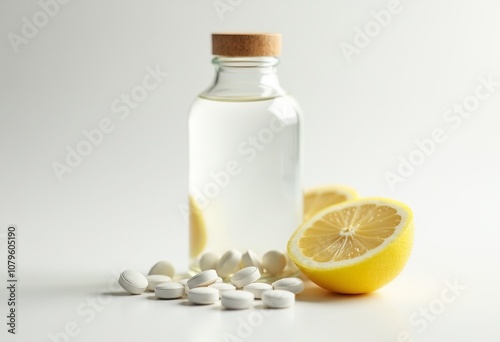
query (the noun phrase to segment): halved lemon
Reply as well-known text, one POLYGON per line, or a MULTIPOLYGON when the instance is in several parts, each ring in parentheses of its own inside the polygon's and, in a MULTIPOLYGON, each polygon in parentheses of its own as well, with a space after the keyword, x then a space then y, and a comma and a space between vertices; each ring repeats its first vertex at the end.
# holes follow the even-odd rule
POLYGON ((347 201, 324 209, 302 224, 291 237, 288 243, 288 253, 291 259, 306 276, 319 286, 334 292, 352 294, 371 292, 380 288, 388 283, 400 273, 408 259, 412 248, 414 227, 412 210, 403 203, 383 198, 366 198, 347 201))
POLYGON ((336 185, 316 187, 306 191, 304 197, 304 206, 303 221, 305 221, 321 210, 332 205, 340 203, 358 197, 357 193, 354 189, 344 186, 336 185))
POLYGON ((206 226, 202 214, 201 210, 194 199, 189 195, 189 212, 190 234, 190 256, 193 257, 199 256, 203 251, 205 247, 207 239, 206 226))

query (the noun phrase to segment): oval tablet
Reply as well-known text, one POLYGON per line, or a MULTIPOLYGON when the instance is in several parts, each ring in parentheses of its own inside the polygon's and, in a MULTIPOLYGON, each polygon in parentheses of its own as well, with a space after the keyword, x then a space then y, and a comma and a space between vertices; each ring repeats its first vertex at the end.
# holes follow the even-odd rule
POLYGON ((254 266, 249 266, 251 267, 246 267, 240 270, 234 274, 231 278, 231 283, 237 287, 240 288, 244 287, 244 286, 254 282, 260 278, 260 273, 258 268, 254 266))
POLYGON ((156 274, 161 275, 165 275, 170 277, 173 278, 175 274, 175 269, 173 265, 169 262, 164 260, 156 263, 150 270, 148 274, 151 275, 156 274))
POLYGON ((295 294, 297 294, 303 291, 304 289, 304 284, 302 280, 298 278, 295 278, 291 277, 289 278, 283 278, 276 281, 272 283, 272 287, 273 286, 275 290, 284 290, 289 291, 295 294))
POLYGON ((226 283, 218 282, 215 283, 208 286, 210 288, 214 288, 218 290, 219 292, 219 299, 223 292, 224 293, 230 291, 235 291, 236 289, 236 287, 234 285, 226 283))
POLYGON ((295 297, 294 293, 288 291, 282 290, 271 290, 269 291, 265 291, 262 295, 262 303, 266 306, 270 308, 287 308, 293 305, 295 301, 295 297))
POLYGON ((126 270, 121 273, 118 281, 121 287, 126 291, 131 294, 139 294, 143 293, 146 289, 148 285, 148 281, 144 275, 137 271, 133 270, 126 270))
POLYGON ((262 297, 263 292, 271 290, 273 290, 273 286, 269 284, 265 283, 252 283, 243 287, 243 290, 246 291, 250 292, 254 294, 255 299, 261 299, 262 297))
POLYGON ((217 265, 216 269, 219 276, 224 278, 238 271, 240 264, 242 255, 240 251, 236 249, 233 249, 228 251, 222 256, 217 265))
POLYGON ((252 304, 254 300, 254 296, 251 292, 243 291, 232 291, 228 292, 222 293, 221 300, 221 305, 227 309, 231 309, 236 310, 249 308, 252 304))
POLYGON ((218 263, 220 258, 217 254, 210 252, 203 254, 201 258, 200 259, 199 264, 201 271, 204 271, 210 269, 216 269, 218 263))
POLYGON ((164 275, 156 274, 152 274, 154 275, 149 275, 146 277, 148 281, 148 283, 147 290, 152 291, 156 290, 155 289, 155 286, 159 284, 164 283, 171 281, 171 277, 164 275))
POLYGON ((216 288, 202 287, 195 287, 197 288, 190 289, 187 295, 189 301, 195 304, 199 304, 203 305, 215 303, 219 298, 219 292, 216 288))
POLYGON ((169 282, 165 283, 159 284, 155 286, 155 294, 158 298, 165 299, 174 299, 182 297, 184 294, 184 285, 181 284, 177 282, 169 282))
POLYGON ((262 266, 261 261, 257 255, 251 250, 247 250, 242 256, 241 263, 243 267, 245 267, 254 266, 258 268, 261 273, 263 270, 262 266))
POLYGON ((211 269, 209 270, 203 271, 191 277, 187 282, 187 286, 191 289, 198 287, 208 286, 209 285, 213 283, 217 280, 218 276, 215 270, 211 269))
POLYGON ((286 256, 282 253, 276 250, 272 250, 264 254, 262 261, 262 265, 265 270, 273 275, 279 275, 284 269, 287 263, 286 256))

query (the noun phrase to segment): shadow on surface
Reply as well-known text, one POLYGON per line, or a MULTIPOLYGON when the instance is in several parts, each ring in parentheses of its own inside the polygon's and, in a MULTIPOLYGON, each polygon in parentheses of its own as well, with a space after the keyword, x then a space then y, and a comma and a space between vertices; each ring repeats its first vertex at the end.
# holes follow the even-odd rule
POLYGON ((311 302, 322 302, 345 301, 354 301, 362 299, 377 297, 376 293, 362 294, 344 294, 334 293, 323 289, 311 282, 305 282, 305 286, 304 291, 296 296, 296 301, 311 302))
POLYGON ((116 296, 116 297, 137 296, 128 293, 124 291, 118 291, 114 292, 110 291, 107 291, 99 293, 104 296, 116 296))

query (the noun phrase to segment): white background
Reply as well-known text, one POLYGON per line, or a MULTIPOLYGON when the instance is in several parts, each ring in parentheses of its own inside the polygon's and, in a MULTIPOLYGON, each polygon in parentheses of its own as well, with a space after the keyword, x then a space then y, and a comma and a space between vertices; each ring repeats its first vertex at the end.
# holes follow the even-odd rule
MULTIPOLYGON (((139 340, 213 341, 234 340, 261 341, 286 338, 291 340, 396 341, 407 332, 416 341, 498 341, 500 254, 498 243, 500 192, 500 89, 499 85, 460 123, 446 122, 442 114, 472 97, 482 78, 500 82, 500 2, 494 0, 402 1, 386 26, 373 25, 374 14, 388 8, 387 1, 224 1, 232 9, 218 15, 213 1, 72 1, 66 4, 15 51, 8 35, 22 35, 23 16, 32 22, 41 8, 37 1, 2 1, 0 8, 0 254, 5 259, 5 233, 8 223, 19 225, 19 309, 17 336, 10 336, 2 318, 0 335, 14 341, 51 341, 50 334, 60 333, 69 325, 77 325, 70 341, 139 340), (186 201, 187 167, 187 115, 192 99, 212 81, 210 33, 218 31, 266 31, 283 33, 283 52, 279 69, 281 83, 300 103, 305 113, 305 187, 338 182, 354 187, 364 196, 385 196, 403 201, 414 209, 416 225, 415 247, 407 267, 396 280, 376 293, 364 296, 337 296, 311 287, 292 310, 272 311, 270 317, 254 316, 257 311, 225 312, 216 307, 191 308, 179 302, 161 302, 140 297, 114 295, 107 284, 122 268, 134 268, 144 272, 158 259, 170 259, 181 271, 187 268, 188 229, 177 208, 186 201), (51 164, 65 162, 68 147, 75 148, 84 138, 82 130, 93 130, 107 117, 115 127, 72 172, 58 178, 51 164), (125 119, 111 110, 112 103, 141 83, 149 66, 169 73, 125 119), (435 129, 443 129, 446 138, 392 189, 386 179, 387 172, 397 173, 401 158, 419 154, 415 140, 429 139, 435 129), (342 44, 354 44, 355 36, 372 27, 370 42, 348 58, 341 51, 342 44), (444 304, 440 295, 453 282, 461 284, 456 296, 444 304), (261 319, 246 334, 240 327, 256 317, 261 319), (85 301, 97 299, 103 302, 92 309, 85 301), (431 310, 431 317, 423 319, 422 310, 431 310)), ((0 302, 1 317, 7 316, 6 291, 0 302)))

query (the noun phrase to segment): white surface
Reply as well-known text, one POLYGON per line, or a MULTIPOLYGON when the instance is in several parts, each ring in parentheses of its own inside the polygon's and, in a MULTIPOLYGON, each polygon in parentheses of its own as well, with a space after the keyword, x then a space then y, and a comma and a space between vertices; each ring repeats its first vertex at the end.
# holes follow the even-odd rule
MULTIPOLYGON (((389 196, 407 203, 415 211, 416 227, 415 246, 408 265, 395 281, 374 294, 363 296, 338 296, 312 287, 299 295, 294 308, 271 312, 243 341, 289 340, 396 341, 399 334, 406 331, 417 341, 499 341, 500 331, 496 328, 500 310, 500 250, 498 246, 500 211, 500 88, 496 88, 466 120, 446 122, 444 112, 473 95, 481 77, 500 80, 499 1, 490 0, 401 1, 402 11, 348 63, 340 49, 342 42, 352 44, 357 30, 373 20, 370 11, 387 9, 387 1, 242 1, 220 20, 211 1, 71 1, 16 54, 7 39, 8 32, 21 33, 23 15, 30 18, 41 9, 36 1, 1 1, 0 6, 0 169, 0 256, 5 258, 5 228, 13 222, 19 226, 19 335, 8 336, 5 324, 0 330, 1 341, 50 341, 49 334, 63 331, 73 321, 80 333, 70 341, 147 340, 223 341, 225 334, 237 335, 238 325, 252 317, 250 311, 226 312, 216 306, 192 307, 177 301, 153 300, 153 293, 139 296, 113 295, 110 287, 123 269, 130 268, 146 273, 157 260, 169 259, 180 271, 187 270, 188 228, 177 207, 186 201, 187 176, 187 112, 193 97, 209 84, 212 77, 209 34, 214 31, 281 31, 284 37, 282 61, 279 70, 282 85, 298 100, 305 113, 305 186, 338 183, 354 186, 362 196, 389 196), (84 137, 82 130, 94 130, 105 117, 115 126, 80 164, 59 183, 50 163, 64 162, 67 146, 74 148, 84 137), (397 171, 400 156, 407 159, 417 146, 415 141, 429 138, 437 127, 443 129, 447 138, 392 191, 383 174, 397 171), (160 75, 158 85, 128 116, 110 109, 121 94, 128 94, 158 67, 169 75, 160 75), (447 288, 455 281, 466 287, 451 298, 447 288), (443 312, 426 319, 421 315, 431 305, 443 312), (187 323, 194 319, 199 323, 195 329, 187 323)), ((5 288, 0 301, 0 315, 7 316, 5 288)))

